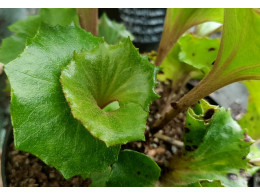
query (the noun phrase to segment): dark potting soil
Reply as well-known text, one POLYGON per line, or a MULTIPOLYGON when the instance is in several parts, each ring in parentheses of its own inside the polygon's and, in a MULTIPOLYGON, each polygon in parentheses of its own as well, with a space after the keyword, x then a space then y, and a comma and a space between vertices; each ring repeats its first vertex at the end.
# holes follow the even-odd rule
POLYGON ((7 173, 7 182, 9 187, 58 187, 62 186, 67 187, 81 187, 79 186, 86 187, 91 184, 91 180, 87 179, 83 179, 79 176, 76 176, 67 180, 61 175, 61 173, 51 166, 48 166, 35 156, 25 152, 19 151, 15 148, 13 143, 11 143, 8 148, 7 163, 6 169, 7 173))
MULTIPOLYGON (((146 141, 142 141, 132 142, 122 146, 122 149, 132 149, 147 155, 156 161, 161 168, 163 173, 167 172, 167 163, 172 156, 182 151, 183 145, 181 141, 183 136, 182 132, 185 120, 185 115, 183 112, 157 133, 153 136, 149 131, 152 123, 161 116, 161 113, 165 106, 168 96, 171 92, 170 83, 166 84, 159 84, 157 87, 156 92, 162 97, 154 101, 150 108, 150 114, 147 121, 147 127, 145 133, 146 141)), ((45 164, 38 158, 31 154, 25 152, 19 151, 15 148, 13 143, 11 143, 8 148, 7 163, 7 180, 8 186, 36 187, 37 186, 47 187, 70 186, 88 186, 92 183, 90 179, 83 179, 79 176, 76 176, 68 180, 64 179, 60 172, 53 167, 45 164)), ((171 99, 175 100, 184 94, 184 91, 179 91, 177 95, 173 94, 171 99)))

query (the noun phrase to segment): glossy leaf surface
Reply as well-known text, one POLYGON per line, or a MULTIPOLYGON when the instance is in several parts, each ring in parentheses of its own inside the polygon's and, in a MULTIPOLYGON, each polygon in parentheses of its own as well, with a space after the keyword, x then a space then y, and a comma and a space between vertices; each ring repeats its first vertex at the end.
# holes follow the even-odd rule
MULTIPOLYGON (((247 186, 246 173, 246 169, 248 161, 246 158, 249 152, 250 146, 253 141, 240 127, 237 122, 232 119, 230 111, 227 111, 223 108, 215 108, 214 112, 210 111, 213 108, 205 109, 209 106, 203 103, 199 105, 201 108, 202 112, 196 115, 196 110, 187 113, 189 120, 186 126, 190 127, 185 132, 185 137, 187 138, 188 134, 193 133, 193 131, 198 131, 200 125, 204 132, 201 132, 194 137, 201 135, 202 139, 193 144, 193 148, 186 144, 185 143, 185 153, 179 158, 173 159, 172 166, 173 170, 168 178, 168 182, 172 185, 188 185, 192 183, 198 182, 198 180, 220 180, 224 186, 247 186)), ((189 142, 186 138, 186 143, 189 142)))
POLYGON ((79 52, 83 49, 91 49, 101 43, 101 39, 95 37, 78 27, 48 27, 43 25, 40 31, 35 37, 27 42, 27 46, 22 55, 5 66, 5 71, 11 83, 11 114, 14 131, 14 137, 15 145, 18 149, 32 153, 41 159, 46 163, 55 167, 67 178, 80 174, 86 177, 96 172, 102 172, 107 169, 110 164, 117 160, 119 147, 113 147, 107 148, 105 143, 95 138, 72 116, 70 108, 64 96, 59 79, 60 79, 61 70, 71 61, 74 51, 79 52))
POLYGON ((160 65, 161 64, 163 60, 182 34, 190 28, 195 25, 197 25, 201 23, 209 21, 213 21, 222 22, 223 20, 223 9, 219 8, 168 8, 165 20, 164 29, 158 52, 158 55, 156 61, 156 65, 160 65))
POLYGON ((149 106, 158 95, 153 91, 156 84, 155 78, 158 68, 151 64, 148 60, 146 56, 141 56, 132 44, 130 40, 129 40, 114 46, 110 46, 105 43, 103 43, 91 51, 85 51, 74 55, 73 59, 67 67, 62 71, 61 80, 63 87, 64 93, 71 107, 72 113, 94 136, 104 141, 108 146, 117 144, 121 144, 137 140, 144 140, 144 132, 146 125, 146 121, 148 114, 149 106), (113 101, 118 101, 120 108, 116 110, 108 112, 102 109, 113 101))
POLYGON ((125 151, 120 152, 119 157, 117 162, 113 164, 111 174, 107 185, 109 186, 124 187, 150 187, 154 186, 156 181, 159 179, 160 173, 160 169, 156 163, 150 158, 144 154, 129 150, 123 150, 125 151))
POLYGON ((0 62, 1 62, 5 64, 13 60, 14 59, 24 50, 27 38, 32 38, 36 33, 40 25, 40 20, 41 20, 39 16, 30 16, 24 20, 19 21, 8 27, 14 34, 11 36, 7 38, 3 39, 2 44, 0 50, 0 62))
POLYGON ((132 41, 134 38, 134 36, 128 31, 126 29, 124 25, 116 22, 109 19, 107 15, 104 13, 101 17, 101 21, 99 25, 99 37, 104 37, 105 41, 110 44, 115 44, 119 42, 121 39, 121 41, 126 40, 129 36, 132 41))

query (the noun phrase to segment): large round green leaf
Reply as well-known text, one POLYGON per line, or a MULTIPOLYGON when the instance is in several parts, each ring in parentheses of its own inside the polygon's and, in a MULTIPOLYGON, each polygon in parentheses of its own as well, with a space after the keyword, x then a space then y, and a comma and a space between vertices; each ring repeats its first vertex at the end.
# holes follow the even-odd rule
POLYGON ((5 70, 11 83, 11 110, 12 122, 14 130, 14 138, 15 144, 18 149, 32 153, 42 159, 45 163, 50 164, 57 168, 67 178, 79 174, 87 176, 95 172, 103 171, 107 170, 108 166, 117 160, 119 147, 112 147, 108 148, 103 142, 96 139, 72 116, 70 109, 62 91, 62 88, 59 80, 62 69, 71 61, 74 51, 80 52, 83 49, 91 49, 102 42, 101 38, 97 38, 77 27, 48 27, 43 25, 39 33, 32 40, 28 40, 26 48, 20 56, 5 66, 5 70))
POLYGON ((159 96, 153 91, 156 83, 155 79, 158 68, 151 64, 148 60, 146 56, 141 56, 134 47, 130 40, 127 40, 115 46, 110 46, 105 43, 100 44, 99 46, 90 51, 85 51, 74 55, 73 59, 67 67, 62 72, 61 77, 64 93, 71 107, 73 115, 96 137, 104 141, 108 146, 117 144, 121 144, 137 140, 144 140, 144 134, 149 107, 153 100, 159 96), (120 108, 109 112, 102 109, 113 101, 118 101, 120 108))

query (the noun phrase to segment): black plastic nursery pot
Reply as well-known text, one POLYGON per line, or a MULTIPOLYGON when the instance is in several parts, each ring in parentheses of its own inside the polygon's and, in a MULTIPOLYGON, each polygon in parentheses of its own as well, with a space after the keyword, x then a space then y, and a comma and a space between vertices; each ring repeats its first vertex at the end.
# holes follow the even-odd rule
POLYGON ((7 181, 7 175, 6 173, 7 161, 8 145, 12 143, 13 141, 13 131, 11 130, 7 130, 6 133, 4 141, 2 148, 2 152, 1 165, 1 174, 3 186, 6 187, 8 186, 7 181))
POLYGON ((153 50, 157 50, 159 43, 160 42, 164 24, 164 21, 166 13, 166 9, 164 8, 120 8, 119 11, 121 20, 129 31, 133 34, 135 38, 133 42, 136 47, 138 48, 141 53, 145 52, 149 52, 153 50))

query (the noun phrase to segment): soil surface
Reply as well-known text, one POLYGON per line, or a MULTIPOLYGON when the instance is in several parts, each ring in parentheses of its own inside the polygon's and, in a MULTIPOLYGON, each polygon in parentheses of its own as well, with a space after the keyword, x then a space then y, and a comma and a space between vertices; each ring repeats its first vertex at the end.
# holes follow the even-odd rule
MULTIPOLYGON (((150 127, 153 122, 160 117, 162 112, 165 108, 166 102, 174 101, 184 94, 184 91, 178 91, 179 95, 171 93, 170 83, 166 84, 159 84, 157 87, 156 92, 162 97, 154 101, 150 108, 150 114, 147 121, 147 127, 145 133, 146 137, 146 141, 132 142, 122 146, 122 149, 131 149, 146 154, 156 161, 162 170, 162 174, 167 171, 167 164, 169 159, 174 155, 182 151, 183 146, 182 139, 182 131, 185 120, 185 114, 182 113, 161 130, 153 135, 149 131, 150 127), (172 94, 172 98, 167 101, 168 94, 172 94)), ((87 179, 83 179, 79 176, 76 176, 68 180, 65 180, 58 170, 51 166, 48 166, 38 158, 31 154, 25 152, 19 151, 15 148, 13 143, 11 143, 8 148, 7 163, 7 178, 8 186, 34 187, 39 186, 45 187, 74 186, 88 186, 91 184, 91 180, 87 179)))
POLYGON ((19 151, 15 148, 13 143, 11 143, 8 148, 8 154, 7 158, 8 160, 6 168, 7 170, 7 182, 9 187, 58 187, 62 186, 67 187, 81 187, 79 186, 86 187, 91 184, 91 180, 87 179, 83 179, 79 176, 76 176, 66 181, 63 176, 52 166, 48 166, 44 163, 38 158, 28 153, 19 151))

